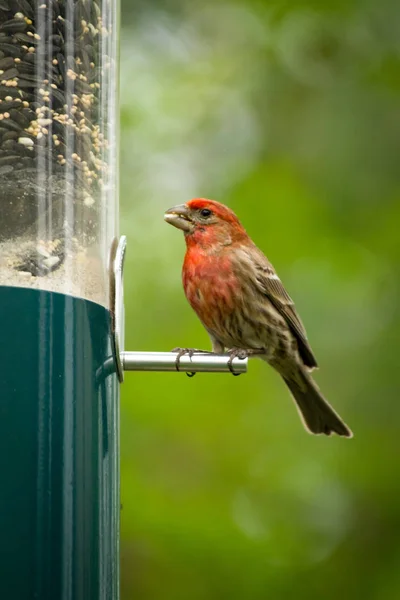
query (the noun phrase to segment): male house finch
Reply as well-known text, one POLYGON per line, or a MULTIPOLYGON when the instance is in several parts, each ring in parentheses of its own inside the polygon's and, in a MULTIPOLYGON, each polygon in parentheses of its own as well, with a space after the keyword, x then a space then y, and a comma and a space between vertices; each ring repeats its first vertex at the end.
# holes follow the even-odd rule
POLYGON ((324 398, 310 375, 310 371, 318 365, 309 344, 304 327, 289 296, 271 264, 250 238, 232 210, 220 203, 207 199, 197 198, 167 210, 164 217, 166 221, 184 232, 187 247, 182 274, 185 294, 210 336, 213 353, 222 353, 227 349, 232 357, 258 356, 277 370, 291 391, 306 429, 313 434, 335 434, 352 438, 352 432, 324 398))

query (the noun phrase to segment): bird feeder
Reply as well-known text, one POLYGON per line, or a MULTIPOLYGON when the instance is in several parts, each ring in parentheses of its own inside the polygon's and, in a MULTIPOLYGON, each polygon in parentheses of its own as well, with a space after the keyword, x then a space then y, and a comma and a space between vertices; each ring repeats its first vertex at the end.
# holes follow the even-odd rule
MULTIPOLYGON (((118 67, 117 62, 118 0, 0 0, 0 312, 2 316, 0 428, 1 485, 0 494, 0 597, 18 600, 64 598, 70 600, 116 600, 119 595, 119 385, 126 370, 177 371, 176 353, 168 352, 126 352, 124 346, 123 269, 126 239, 118 239, 117 114, 118 67)), ((230 366, 229 357, 198 353, 181 357, 178 370, 189 372, 246 372, 247 360, 234 359, 230 366)))
POLYGON ((118 8, 116 0, 1 0, 0 7, 0 309, 2 317, 0 428, 1 483, 0 500, 0 597, 18 600, 39 599, 109 600, 118 598, 119 576, 119 513, 118 386, 115 374, 99 381, 97 371, 112 353, 110 330, 110 251, 118 233, 117 172, 117 105, 118 73, 117 62, 118 8))

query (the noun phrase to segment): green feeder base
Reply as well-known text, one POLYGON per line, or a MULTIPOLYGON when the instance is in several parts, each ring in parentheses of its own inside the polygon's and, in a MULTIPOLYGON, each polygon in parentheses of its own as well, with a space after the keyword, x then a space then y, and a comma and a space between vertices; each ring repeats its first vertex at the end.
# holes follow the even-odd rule
POLYGON ((117 600, 119 593, 119 397, 117 377, 102 372, 102 365, 111 355, 109 311, 95 303, 55 293, 11 287, 0 287, 1 340, 0 357, 0 598, 16 600, 117 600))

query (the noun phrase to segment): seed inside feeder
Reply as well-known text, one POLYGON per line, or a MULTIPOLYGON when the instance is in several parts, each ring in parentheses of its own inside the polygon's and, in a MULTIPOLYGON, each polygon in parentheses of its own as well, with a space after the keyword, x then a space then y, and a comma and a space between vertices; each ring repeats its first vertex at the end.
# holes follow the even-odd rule
MULTIPOLYGON (((7 267, 0 261, 0 284, 9 283, 12 277, 19 278, 22 271, 29 272, 36 278, 52 276, 69 260, 75 265, 84 263, 83 256, 100 240, 100 202, 103 193, 102 182, 107 180, 109 144, 107 136, 107 109, 100 93, 106 77, 104 51, 110 41, 112 17, 110 0, 45 0, 40 4, 35 0, 0 0, 0 184, 1 188, 0 255, 7 254, 7 267), (37 243, 39 234, 50 246, 54 238, 59 240, 59 245, 44 258, 37 243)), ((94 273, 92 253, 89 272, 94 273)), ((92 275, 82 270, 82 278, 92 275)))

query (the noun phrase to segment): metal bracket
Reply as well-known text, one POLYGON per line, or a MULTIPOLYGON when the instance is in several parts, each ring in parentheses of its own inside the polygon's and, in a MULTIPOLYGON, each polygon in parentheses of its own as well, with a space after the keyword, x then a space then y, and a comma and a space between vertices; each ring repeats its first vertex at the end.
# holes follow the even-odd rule
POLYGON ((115 240, 112 246, 110 260, 110 301, 113 354, 113 360, 119 381, 124 382, 124 371, 182 372, 210 372, 231 373, 238 375, 247 372, 248 359, 234 358, 230 366, 230 358, 228 354, 219 355, 208 353, 194 352, 192 356, 184 355, 179 359, 179 370, 176 364, 176 352, 128 352, 124 350, 124 326, 125 322, 124 307, 123 272, 127 241, 126 236, 121 236, 119 243, 115 240))
POLYGON ((111 312, 113 347, 114 358, 115 362, 117 375, 120 382, 124 381, 124 372, 121 359, 121 354, 124 350, 125 319, 124 302, 123 277, 123 269, 126 252, 127 240, 126 236, 121 236, 118 244, 114 243, 111 252, 110 271, 111 269, 111 312))

